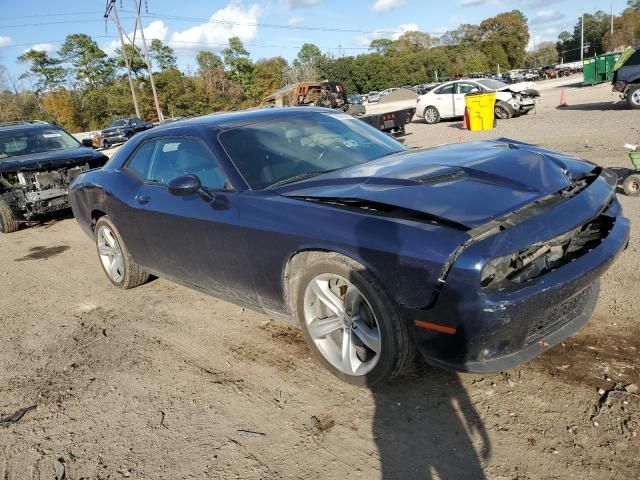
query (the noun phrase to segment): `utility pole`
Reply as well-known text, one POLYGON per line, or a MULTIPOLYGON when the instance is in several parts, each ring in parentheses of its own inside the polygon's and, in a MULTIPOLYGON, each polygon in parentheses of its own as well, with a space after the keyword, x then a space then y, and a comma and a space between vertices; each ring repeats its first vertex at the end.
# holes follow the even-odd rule
POLYGON ((611 3, 611 15, 610 38, 610 48, 612 52, 615 48, 613 36, 614 34, 614 23, 613 4, 613 0, 611 3))
POLYGON ((144 33, 144 31, 140 15, 142 3, 142 0, 135 0, 136 6, 136 16, 137 14, 136 26, 139 24, 144 53, 143 57, 146 63, 148 69, 154 100, 155 105, 159 122, 162 122, 164 120, 163 115, 159 102, 154 80, 152 70, 151 62, 148 54, 148 50, 144 33))
POLYGON ((110 17, 110 13, 113 11, 115 17, 111 17, 115 24, 118 31, 121 43, 122 52, 127 70, 128 79, 131 91, 133 101, 137 117, 141 119, 141 115, 139 107, 138 100, 131 73, 131 67, 130 60, 124 47, 125 43, 122 28, 120 22, 116 4, 116 0, 107 0, 104 16, 105 19, 110 17))
POLYGON ((584 10, 582 10, 581 19, 581 57, 580 55, 581 63, 584 59, 584 10))

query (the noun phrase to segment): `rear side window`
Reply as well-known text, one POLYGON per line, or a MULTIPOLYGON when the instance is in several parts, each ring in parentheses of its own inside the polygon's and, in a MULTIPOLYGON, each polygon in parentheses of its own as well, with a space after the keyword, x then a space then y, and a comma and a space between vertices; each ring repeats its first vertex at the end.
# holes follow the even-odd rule
POLYGON ((629 59, 625 64, 625 66, 639 66, 640 64, 640 49, 638 49, 629 59))
POLYGON ((451 84, 438 88, 434 93, 439 95, 448 94, 454 94, 455 92, 455 84, 451 84))
POLYGON ((156 142, 147 142, 138 149, 127 163, 126 168, 142 180, 146 178, 152 156, 155 148, 156 142))

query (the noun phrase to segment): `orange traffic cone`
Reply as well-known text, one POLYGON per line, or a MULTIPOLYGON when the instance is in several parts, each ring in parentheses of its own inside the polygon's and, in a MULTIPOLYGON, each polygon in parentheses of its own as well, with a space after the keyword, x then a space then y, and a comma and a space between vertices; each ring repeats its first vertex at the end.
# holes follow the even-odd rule
POLYGON ((464 112, 462 129, 468 130, 469 128, 469 112, 468 107, 465 107, 465 111, 464 112))
POLYGON ((565 89, 562 89, 561 94, 560 102, 559 107, 566 107, 568 106, 565 89))

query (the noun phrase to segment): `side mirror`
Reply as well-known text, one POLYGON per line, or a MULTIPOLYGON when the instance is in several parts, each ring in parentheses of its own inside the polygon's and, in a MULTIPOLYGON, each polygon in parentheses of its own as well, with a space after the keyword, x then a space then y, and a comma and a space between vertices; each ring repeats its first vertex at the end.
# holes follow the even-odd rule
POLYGON ((201 187, 201 183, 198 177, 194 175, 190 174, 175 178, 170 181, 168 185, 168 189, 171 194, 175 196, 186 196, 194 194, 200 191, 201 187))
POLYGON ((89 138, 84 138, 81 140, 81 144, 86 147, 93 148, 93 143, 91 139, 89 138))

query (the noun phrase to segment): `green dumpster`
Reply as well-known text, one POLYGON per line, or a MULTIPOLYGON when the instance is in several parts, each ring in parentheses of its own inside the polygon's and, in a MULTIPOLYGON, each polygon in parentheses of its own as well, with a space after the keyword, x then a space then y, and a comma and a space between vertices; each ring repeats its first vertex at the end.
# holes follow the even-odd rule
POLYGON ((583 85, 594 85, 605 82, 609 82, 613 79, 614 68, 621 54, 619 53, 610 53, 583 60, 583 85))
POLYGON ((583 62, 583 85, 593 85, 597 83, 596 74, 596 63, 595 59, 585 59, 583 62))

